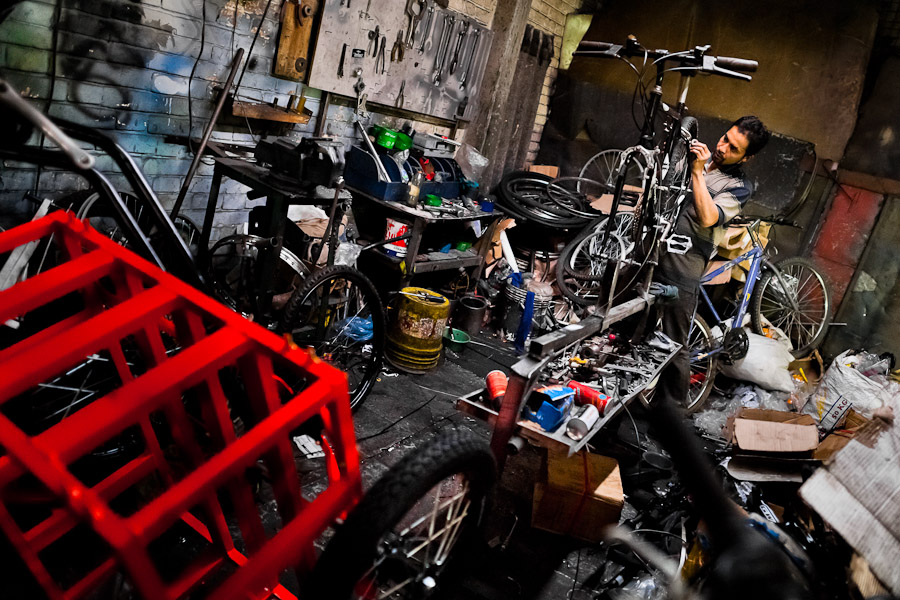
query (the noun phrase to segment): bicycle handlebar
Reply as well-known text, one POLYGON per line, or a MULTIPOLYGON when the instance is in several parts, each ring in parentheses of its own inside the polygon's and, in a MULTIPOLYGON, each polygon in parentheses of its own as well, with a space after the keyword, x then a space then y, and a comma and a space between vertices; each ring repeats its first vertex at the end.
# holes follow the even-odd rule
POLYGON ((647 49, 641 46, 633 36, 629 36, 625 46, 599 41, 581 41, 573 55, 577 56, 587 56, 621 58, 646 57, 661 62, 669 61, 679 63, 673 70, 702 72, 751 81, 751 76, 744 74, 758 70, 758 62, 754 60, 731 57, 705 55, 710 46, 697 46, 691 50, 680 52, 670 52, 664 49, 647 49))
POLYGON ((715 57, 715 64, 719 67, 736 71, 747 72, 749 73, 756 72, 759 66, 757 61, 732 57, 723 57, 715 57))

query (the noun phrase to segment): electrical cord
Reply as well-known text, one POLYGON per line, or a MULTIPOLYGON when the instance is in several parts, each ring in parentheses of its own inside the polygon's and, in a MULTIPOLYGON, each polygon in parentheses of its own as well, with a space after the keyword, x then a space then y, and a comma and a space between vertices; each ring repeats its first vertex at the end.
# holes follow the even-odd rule
MULTIPOLYGON (((206 16, 206 0, 201 0, 201 28, 200 49, 197 56, 189 76, 188 85, 188 109, 189 115, 188 148, 193 153, 194 151, 192 142, 193 126, 192 82, 197 68, 205 48, 205 33, 207 17, 206 16)), ((227 93, 227 90, 223 90, 223 93, 227 93)))
MULTIPOLYGON (((250 62, 253 50, 257 41, 273 0, 268 0, 250 46, 247 56, 238 81, 235 87, 234 95, 237 99, 239 92, 243 77, 250 62)), ((237 18, 235 13, 235 20, 237 18)))

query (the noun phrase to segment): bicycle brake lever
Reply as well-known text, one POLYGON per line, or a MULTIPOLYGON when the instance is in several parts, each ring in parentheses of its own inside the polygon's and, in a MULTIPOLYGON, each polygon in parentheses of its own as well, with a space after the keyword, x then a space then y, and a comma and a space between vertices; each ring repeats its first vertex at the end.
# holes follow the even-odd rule
POLYGON ((0 78, 0 101, 13 111, 21 116, 39 129, 59 147, 61 151, 69 157, 77 168, 85 170, 93 169, 95 161, 94 157, 81 148, 68 136, 64 133, 47 117, 24 100, 10 84, 4 80, 0 78))

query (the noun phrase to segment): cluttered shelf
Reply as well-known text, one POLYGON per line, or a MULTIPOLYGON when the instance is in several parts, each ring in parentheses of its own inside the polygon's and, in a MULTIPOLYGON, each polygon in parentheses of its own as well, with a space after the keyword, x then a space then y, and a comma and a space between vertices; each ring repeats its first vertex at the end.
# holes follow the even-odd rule
MULTIPOLYGON (((682 347, 661 335, 648 344, 628 345, 627 350, 610 351, 616 339, 614 334, 607 333, 569 354, 565 353, 547 365, 546 376, 538 383, 547 383, 526 395, 521 417, 517 422, 517 431, 519 435, 537 445, 559 452, 567 452, 570 457, 588 444, 594 436, 620 415, 637 397, 645 399, 651 394, 660 374, 682 347), (581 379, 598 381, 598 385, 588 385, 573 379, 576 375, 581 379), (565 385, 557 383, 568 379, 565 385)), ((477 390, 460 398, 456 404, 459 410, 494 425, 498 415, 492 395, 497 394, 490 380, 487 388, 477 390)))

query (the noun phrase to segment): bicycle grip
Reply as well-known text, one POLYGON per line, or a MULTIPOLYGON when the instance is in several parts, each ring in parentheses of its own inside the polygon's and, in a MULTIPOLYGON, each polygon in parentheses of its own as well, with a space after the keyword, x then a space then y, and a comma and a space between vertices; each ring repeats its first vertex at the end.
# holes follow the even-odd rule
POLYGON ((576 50, 579 51, 607 51, 612 48, 614 44, 606 42, 598 41, 581 41, 578 46, 576 50))
POLYGON ((715 57, 715 65, 718 67, 741 72, 756 72, 759 66, 757 61, 753 60, 730 57, 715 57))

